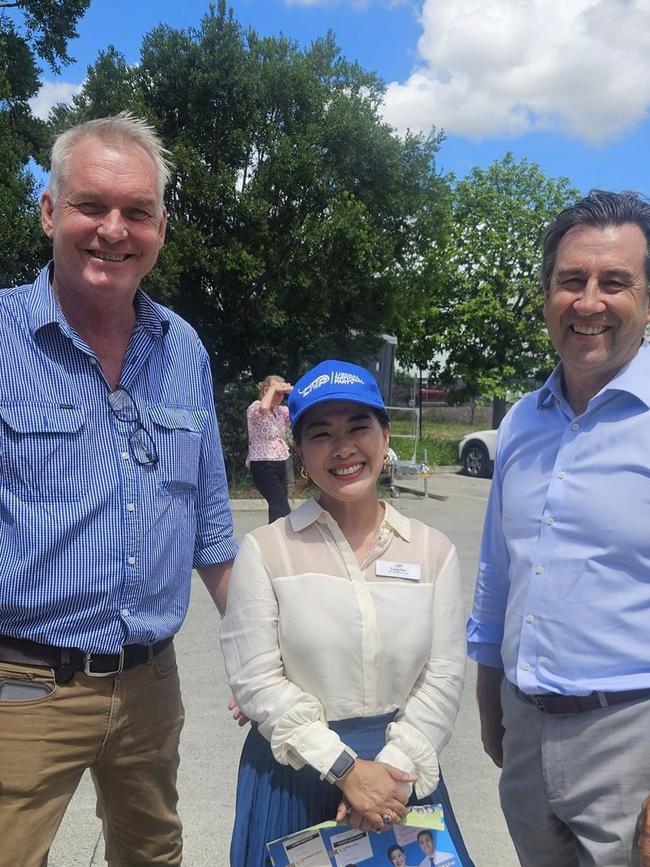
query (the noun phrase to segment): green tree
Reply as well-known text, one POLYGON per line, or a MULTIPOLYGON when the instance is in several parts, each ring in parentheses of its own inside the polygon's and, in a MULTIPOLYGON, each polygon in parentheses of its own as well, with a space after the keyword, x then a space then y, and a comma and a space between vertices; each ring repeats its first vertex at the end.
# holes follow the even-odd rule
MULTIPOLYGON (((418 276, 425 253, 439 236, 439 213, 446 206, 445 185, 434 169, 439 136, 397 138, 378 114, 384 87, 376 77, 341 57, 331 33, 304 49, 284 37, 262 38, 252 30, 244 32, 222 1, 203 18, 200 27, 181 30, 160 26, 144 37, 139 65, 128 67, 112 48, 89 71, 89 83, 68 108, 59 108, 53 118, 55 127, 127 107, 153 121, 173 155, 175 170, 168 197, 168 241, 147 284, 151 292, 193 322, 215 358, 215 381, 234 406, 236 388, 247 388, 272 370, 294 378, 314 361, 330 355, 361 358, 377 345, 380 334, 396 330, 404 309, 413 305, 422 287, 418 276)), ((233 465, 241 461, 241 452, 231 456, 233 465)))
POLYGON ((38 59, 44 60, 55 73, 71 60, 67 53, 67 42, 76 35, 75 24, 88 7, 91 0, 15 0, 15 2, 0 2, 0 287, 28 280, 42 263, 47 249, 40 227, 34 178, 27 168, 30 158, 38 158, 46 148, 46 125, 34 117, 29 107, 29 101, 40 89, 38 59))
POLYGON ((444 370, 445 381, 463 380, 465 395, 495 399, 494 425, 498 424, 507 392, 524 386, 546 374, 552 365, 552 349, 544 327, 539 273, 542 239, 546 226, 561 209, 577 199, 578 193, 566 178, 548 179, 537 164, 515 160, 510 153, 484 170, 475 167, 466 178, 454 183, 452 192, 451 229, 446 244, 433 248, 427 264, 432 288, 425 311, 413 326, 410 345, 402 348, 411 362, 444 370))
POLYGON ((0 111, 0 287, 22 284, 32 278, 46 260, 46 240, 41 230, 33 176, 22 168, 24 164, 24 152, 13 136, 6 133, 7 124, 0 111))

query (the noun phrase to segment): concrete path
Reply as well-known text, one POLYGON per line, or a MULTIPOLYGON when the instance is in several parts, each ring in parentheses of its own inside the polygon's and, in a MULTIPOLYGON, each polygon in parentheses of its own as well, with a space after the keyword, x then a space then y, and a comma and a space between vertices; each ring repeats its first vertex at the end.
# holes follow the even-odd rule
MULTIPOLYGON (((183 736, 179 782, 180 809, 184 824, 185 848, 184 863, 191 867, 228 867, 228 850, 238 758, 245 735, 230 718, 226 705, 229 696, 218 641, 219 619, 206 594, 199 578, 195 576, 190 613, 176 641, 187 718, 183 736)), ((517 861, 498 806, 497 786, 498 772, 482 751, 474 697, 475 665, 469 662, 465 690, 454 736, 442 755, 442 765, 460 826, 477 867, 517 867, 517 861)), ((446 532, 457 546, 463 570, 466 606, 469 611, 474 582, 479 542, 489 483, 449 473, 430 479, 429 489, 449 495, 446 503, 405 493, 392 503, 407 515, 418 518, 446 532)), ((49 867, 93 867, 104 864, 100 825, 94 814, 94 792, 87 774, 69 807, 51 853, 49 867)), ((265 521, 265 511, 240 502, 234 510, 237 538, 265 521)))

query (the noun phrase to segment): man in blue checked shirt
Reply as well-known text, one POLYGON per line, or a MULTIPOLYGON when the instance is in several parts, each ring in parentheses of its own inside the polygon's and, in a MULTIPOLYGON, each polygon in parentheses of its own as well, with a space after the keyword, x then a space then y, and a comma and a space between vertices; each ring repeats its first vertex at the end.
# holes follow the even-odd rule
POLYGON ((160 140, 146 123, 125 113, 69 129, 53 144, 51 180, 41 202, 43 228, 53 243, 53 259, 32 284, 0 292, 0 688, 0 865, 42 867, 58 825, 85 768, 90 768, 96 785, 109 865, 181 864, 181 828, 177 813, 176 771, 183 714, 172 640, 187 611, 192 566, 198 569, 216 604, 223 610, 231 562, 236 551, 207 354, 194 330, 175 314, 150 300, 138 286, 153 266, 164 240, 167 216, 162 197, 170 171, 160 140))
POLYGON ((650 867, 638 847, 645 826, 636 819, 650 788, 650 531, 650 348, 643 338, 649 318, 650 258, 650 203, 632 193, 594 192, 560 214, 546 232, 542 269, 545 320, 561 362, 542 388, 519 401, 506 416, 499 432, 494 474, 483 538, 473 611, 468 624, 469 655, 479 663, 477 692, 485 751, 502 770, 500 785, 501 803, 522 865, 529 867, 650 867))

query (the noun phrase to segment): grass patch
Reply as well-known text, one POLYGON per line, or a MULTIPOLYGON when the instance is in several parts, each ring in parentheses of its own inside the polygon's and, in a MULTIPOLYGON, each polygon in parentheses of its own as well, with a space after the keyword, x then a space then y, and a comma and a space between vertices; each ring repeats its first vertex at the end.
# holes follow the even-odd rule
MULTIPOLYGON (((442 440, 424 437, 419 440, 417 449, 416 462, 426 461, 430 466, 449 466, 458 464, 458 443, 460 438, 456 440, 442 440)), ((413 441, 402 439, 391 440, 391 445, 400 459, 411 460, 413 456, 413 441)))
MULTIPOLYGON (((426 461, 431 466, 446 466, 458 464, 458 444, 465 435, 476 430, 476 425, 471 423, 444 419, 432 419, 425 416, 422 422, 422 435, 418 440, 416 462, 426 461)), ((394 435, 391 441, 391 445, 401 459, 411 460, 413 454, 414 440, 408 437, 413 431, 413 421, 401 420, 394 420, 391 426, 394 435)))

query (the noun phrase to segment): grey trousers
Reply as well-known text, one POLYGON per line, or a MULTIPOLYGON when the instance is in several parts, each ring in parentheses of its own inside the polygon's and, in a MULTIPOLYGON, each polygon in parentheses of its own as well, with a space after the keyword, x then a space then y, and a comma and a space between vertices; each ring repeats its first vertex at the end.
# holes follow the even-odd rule
POLYGON ((650 700, 570 715, 547 715, 517 695, 511 683, 504 677, 501 693, 505 728, 503 769, 499 787, 502 807, 522 867, 638 867, 640 858, 635 839, 636 825, 643 799, 650 793, 650 700))

